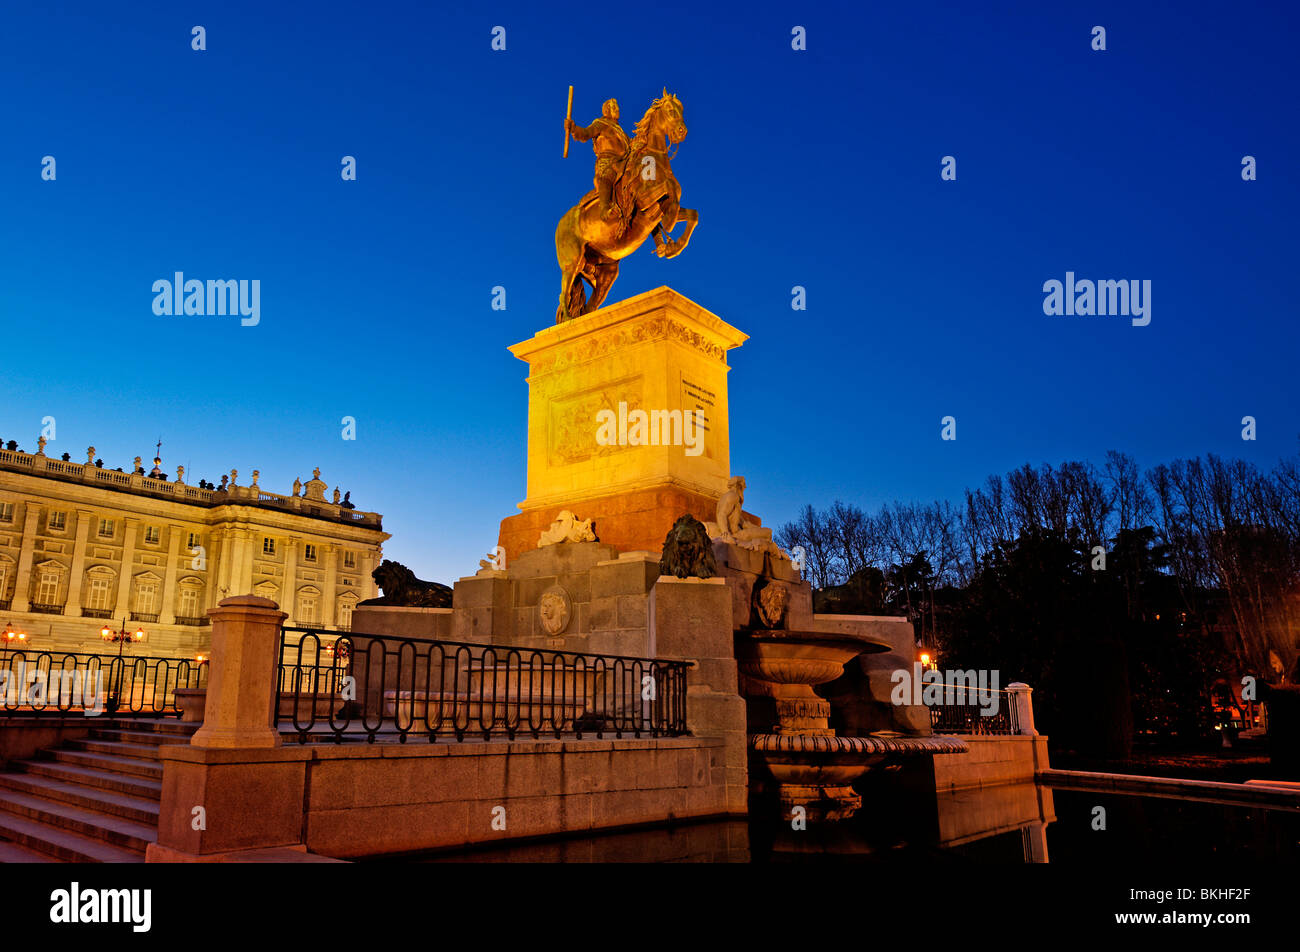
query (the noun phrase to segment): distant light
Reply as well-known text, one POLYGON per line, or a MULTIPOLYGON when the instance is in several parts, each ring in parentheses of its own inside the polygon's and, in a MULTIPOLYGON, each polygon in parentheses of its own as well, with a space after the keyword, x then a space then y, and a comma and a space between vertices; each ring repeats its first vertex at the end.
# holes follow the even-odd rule
POLYGON ((927 665, 931 663, 931 655, 927 652, 923 652, 920 657, 921 662, 923 665, 927 665))

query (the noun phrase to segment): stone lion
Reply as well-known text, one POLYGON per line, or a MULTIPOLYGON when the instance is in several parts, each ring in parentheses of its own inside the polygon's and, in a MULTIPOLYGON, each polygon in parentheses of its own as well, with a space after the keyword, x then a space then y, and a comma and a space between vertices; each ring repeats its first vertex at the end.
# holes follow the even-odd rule
POLYGON ((718 570, 712 548, 712 544, 704 524, 688 513, 677 519, 665 540, 660 563, 661 573, 681 578, 695 577, 710 578, 716 575, 718 570))
POLYGON ((390 606, 448 608, 452 605, 452 589, 440 583, 418 579, 412 571, 400 563, 386 559, 371 574, 383 593, 382 597, 365 600, 360 605, 385 605, 390 606))

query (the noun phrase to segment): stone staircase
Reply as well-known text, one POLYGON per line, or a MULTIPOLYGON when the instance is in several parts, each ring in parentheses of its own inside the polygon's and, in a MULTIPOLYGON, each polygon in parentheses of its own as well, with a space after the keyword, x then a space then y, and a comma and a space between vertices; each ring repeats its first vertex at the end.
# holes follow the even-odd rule
POLYGON ((0 863, 61 862, 143 862, 147 844, 156 841, 162 773, 159 751, 161 745, 187 743, 199 724, 170 719, 115 718, 91 729, 88 738, 65 741, 61 746, 42 751, 30 760, 12 761, 0 776, 0 863))

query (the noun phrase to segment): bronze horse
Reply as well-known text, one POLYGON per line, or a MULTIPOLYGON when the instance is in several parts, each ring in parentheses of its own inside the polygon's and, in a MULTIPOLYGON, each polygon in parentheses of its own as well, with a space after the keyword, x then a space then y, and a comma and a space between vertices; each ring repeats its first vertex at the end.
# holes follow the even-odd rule
POLYGON ((635 127, 626 164, 613 190, 627 224, 620 234, 617 222, 600 218, 596 190, 591 190, 561 218, 556 231, 556 253, 563 277, 556 318, 557 324, 600 308, 617 276, 620 260, 638 249, 649 235, 654 237, 658 257, 672 258, 685 249, 698 220, 698 211, 679 206, 681 188, 672 171, 666 141, 678 146, 687 134, 681 102, 664 88, 662 97, 655 100, 635 127), (668 237, 673 228, 683 221, 686 227, 679 239, 668 237), (588 299, 583 281, 591 285, 591 294, 588 299))

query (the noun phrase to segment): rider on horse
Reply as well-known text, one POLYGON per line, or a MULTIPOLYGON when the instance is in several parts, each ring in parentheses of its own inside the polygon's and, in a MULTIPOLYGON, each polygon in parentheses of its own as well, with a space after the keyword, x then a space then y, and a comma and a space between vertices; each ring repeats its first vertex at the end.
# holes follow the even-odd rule
POLYGON ((593 148, 597 158, 594 177, 594 183, 599 203, 599 214, 602 219, 615 221, 619 235, 626 226, 623 213, 613 195, 613 189, 623 171, 629 149, 629 140, 619 124, 619 109, 617 100, 610 98, 602 106, 602 116, 596 119, 587 127, 578 126, 571 119, 567 120, 569 131, 577 142, 585 142, 594 139, 593 148))

